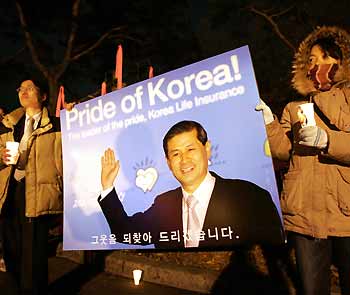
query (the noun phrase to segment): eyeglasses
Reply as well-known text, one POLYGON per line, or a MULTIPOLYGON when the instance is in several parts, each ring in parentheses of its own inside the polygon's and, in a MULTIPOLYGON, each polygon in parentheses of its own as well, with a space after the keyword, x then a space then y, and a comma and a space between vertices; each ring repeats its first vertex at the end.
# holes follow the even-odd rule
POLYGON ((20 87, 15 90, 19 93, 20 92, 28 91, 29 92, 35 91, 34 90, 39 88, 34 86, 30 86, 28 87, 20 87))

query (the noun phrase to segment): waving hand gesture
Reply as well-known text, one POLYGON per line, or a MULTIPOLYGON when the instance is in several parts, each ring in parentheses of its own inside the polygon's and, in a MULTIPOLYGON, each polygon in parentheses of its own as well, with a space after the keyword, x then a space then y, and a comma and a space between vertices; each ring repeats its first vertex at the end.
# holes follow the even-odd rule
POLYGON ((114 152, 112 149, 108 148, 109 149, 105 150, 104 154, 101 158, 101 179, 102 189, 104 190, 113 186, 113 184, 118 174, 120 166, 119 160, 117 160, 116 161, 114 152))

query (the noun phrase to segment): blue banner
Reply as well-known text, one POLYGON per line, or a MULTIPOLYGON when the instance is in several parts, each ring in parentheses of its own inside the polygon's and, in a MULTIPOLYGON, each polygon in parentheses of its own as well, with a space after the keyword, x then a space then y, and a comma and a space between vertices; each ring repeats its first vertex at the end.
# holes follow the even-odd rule
MULTIPOLYGON (((254 110, 259 98, 254 72, 248 47, 244 47, 204 60, 76 105, 72 111, 61 110, 61 123, 63 146, 64 176, 64 249, 122 249, 163 247, 160 238, 178 240, 183 236, 183 228, 173 229, 158 236, 150 231, 141 232, 117 233, 112 230, 110 224, 102 210, 98 200, 101 193, 101 158, 107 148, 112 148, 120 162, 120 169, 115 185, 116 193, 127 215, 131 216, 138 212, 147 211, 153 204, 156 196, 181 186, 169 169, 163 149, 163 137, 172 125, 183 120, 192 120, 200 123, 206 129, 211 145, 211 156, 209 160, 209 170, 226 179, 236 179, 245 180, 256 185, 269 193, 280 220, 281 215, 278 195, 273 167, 266 139, 266 131, 261 113, 254 110)), ((241 240, 245 233, 237 232, 230 225, 218 227, 214 225, 203 233, 202 238, 215 240, 228 239, 234 244, 241 240)))

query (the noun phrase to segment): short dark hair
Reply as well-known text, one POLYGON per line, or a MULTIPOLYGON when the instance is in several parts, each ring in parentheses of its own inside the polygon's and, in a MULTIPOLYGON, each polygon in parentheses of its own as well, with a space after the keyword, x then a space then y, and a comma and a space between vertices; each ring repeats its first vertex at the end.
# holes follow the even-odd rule
POLYGON ((318 39, 312 44, 311 48, 316 45, 317 45, 321 48, 324 53, 324 57, 325 57, 329 56, 333 58, 341 61, 343 58, 342 50, 336 42, 334 38, 330 37, 326 37, 318 39))
POLYGON ((167 158, 168 156, 168 146, 167 146, 170 139, 180 134, 185 132, 189 132, 195 129, 197 132, 197 138, 204 146, 208 140, 206 131, 203 127, 202 125, 195 121, 184 120, 177 123, 170 128, 166 134, 163 139, 163 149, 166 156, 167 158))
POLYGON ((21 83, 28 80, 32 81, 34 84, 39 90, 39 92, 40 98, 46 95, 46 99, 45 101, 41 101, 41 105, 43 106, 47 106, 48 105, 49 97, 49 89, 48 84, 45 78, 41 77, 40 75, 32 74, 27 74, 21 79, 20 83, 21 83))

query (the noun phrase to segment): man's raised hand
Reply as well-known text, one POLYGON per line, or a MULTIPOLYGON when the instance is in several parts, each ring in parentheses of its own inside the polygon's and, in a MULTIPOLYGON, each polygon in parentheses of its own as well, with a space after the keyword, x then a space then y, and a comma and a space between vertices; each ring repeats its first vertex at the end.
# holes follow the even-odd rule
POLYGON ((102 189, 105 190, 113 186, 115 180, 118 174, 120 166, 119 160, 117 160, 116 161, 114 152, 111 148, 107 148, 109 149, 105 150, 104 154, 101 158, 101 181, 102 189))

